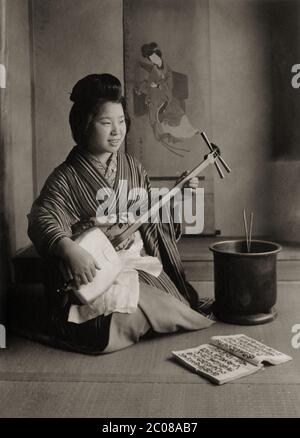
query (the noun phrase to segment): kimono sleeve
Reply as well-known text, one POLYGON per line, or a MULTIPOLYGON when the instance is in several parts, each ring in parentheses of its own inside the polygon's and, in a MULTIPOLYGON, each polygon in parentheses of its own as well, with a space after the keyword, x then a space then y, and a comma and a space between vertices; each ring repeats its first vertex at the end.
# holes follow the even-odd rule
POLYGON ((62 237, 71 237, 72 233, 71 228, 71 215, 70 213, 71 199, 70 189, 65 176, 58 167, 48 178, 39 196, 33 204, 30 212, 28 215, 28 235, 38 251, 41 255, 52 255, 54 247, 62 237))
POLYGON ((168 65, 166 68, 166 73, 165 78, 161 81, 160 86, 163 91, 167 97, 167 98, 169 102, 172 100, 173 94, 173 77, 171 68, 168 65))

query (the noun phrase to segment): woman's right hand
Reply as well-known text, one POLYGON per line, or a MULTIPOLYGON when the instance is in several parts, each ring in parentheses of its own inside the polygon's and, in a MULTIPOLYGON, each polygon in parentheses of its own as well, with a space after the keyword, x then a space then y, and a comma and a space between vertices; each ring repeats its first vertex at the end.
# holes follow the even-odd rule
POLYGON ((58 243, 56 250, 56 254, 61 257, 62 261, 61 270, 64 277, 65 281, 73 280, 72 285, 78 290, 82 284, 87 284, 93 281, 93 279, 96 275, 96 269, 100 270, 101 268, 93 256, 87 251, 81 247, 75 242, 68 238, 63 238, 58 243))

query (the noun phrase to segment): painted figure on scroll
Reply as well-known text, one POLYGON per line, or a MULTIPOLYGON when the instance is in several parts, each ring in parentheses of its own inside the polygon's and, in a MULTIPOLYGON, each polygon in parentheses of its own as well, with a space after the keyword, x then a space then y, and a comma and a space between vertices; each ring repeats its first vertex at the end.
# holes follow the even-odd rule
MULTIPOLYGON (((148 109, 149 121, 154 133, 156 139, 170 151, 178 155, 178 151, 188 151, 175 145, 175 144, 199 134, 199 130, 194 128, 191 124, 185 112, 184 102, 179 100, 175 94, 176 88, 174 82, 174 75, 176 74, 165 61, 161 51, 156 42, 152 42, 141 46, 141 52, 142 56, 145 61, 140 61, 139 65, 142 70, 147 73, 145 79, 136 84, 135 90, 137 94, 144 94, 146 97, 146 104, 148 109)), ((186 75, 179 75, 187 80, 186 75)), ((187 83, 184 87, 187 88, 187 83)))
MULTIPOLYGON (((98 221, 99 211, 108 216, 117 209, 116 217, 120 218, 134 200, 127 197, 128 191, 139 194, 142 188, 144 194, 151 191, 149 179, 141 164, 131 156, 119 151, 130 125, 130 121, 125 105, 119 80, 110 74, 91 74, 78 81, 73 88, 70 98, 73 103, 69 118, 72 134, 76 143, 64 162, 55 169, 48 178, 28 217, 29 223, 28 234, 40 254, 46 258, 49 268, 46 288, 49 302, 49 314, 48 331, 57 347, 90 354, 106 353, 127 347, 149 333, 171 333, 180 330, 198 330, 212 325, 210 302, 199 299, 196 292, 186 280, 176 244, 180 234, 179 225, 170 220, 143 223, 138 230, 130 234, 129 224, 118 220, 114 224, 98 221), (65 281, 70 283, 66 291, 56 292, 65 281), (100 192, 108 195, 98 197, 100 192)), ((189 183, 190 187, 197 187, 198 180, 193 178, 189 183)))

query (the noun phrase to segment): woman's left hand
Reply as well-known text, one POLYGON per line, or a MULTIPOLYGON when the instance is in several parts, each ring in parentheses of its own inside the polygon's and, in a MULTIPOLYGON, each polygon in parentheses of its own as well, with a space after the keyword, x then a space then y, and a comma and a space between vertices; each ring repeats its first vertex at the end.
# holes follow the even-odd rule
MULTIPOLYGON (((199 187, 199 179, 198 177, 194 177, 190 179, 183 185, 182 189, 187 188, 195 189, 199 187)), ((176 182, 176 184, 181 180, 187 175, 188 171, 185 171, 178 179, 176 182)))
POLYGON ((194 177, 192 178, 185 183, 184 188, 190 188, 195 189, 199 187, 199 179, 198 177, 194 177))

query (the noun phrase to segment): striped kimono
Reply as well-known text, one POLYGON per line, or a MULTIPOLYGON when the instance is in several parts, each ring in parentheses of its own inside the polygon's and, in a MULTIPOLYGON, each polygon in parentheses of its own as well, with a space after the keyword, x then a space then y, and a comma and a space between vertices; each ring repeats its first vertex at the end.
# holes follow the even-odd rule
MULTIPOLYGON (((78 303, 72 293, 59 297, 56 291, 63 281, 57 267, 57 260, 53 255, 53 249, 62 237, 72 237, 79 223, 94 223, 89 219, 95 217, 99 202, 96 195, 99 189, 106 190, 110 196, 109 189, 113 188, 117 195, 119 214, 128 209, 128 202, 126 197, 119 195, 119 181, 126 181, 128 189, 142 188, 151 193, 150 182, 141 164, 128 154, 117 152, 116 173, 113 183, 104 177, 87 152, 76 145, 66 159, 48 178, 38 198, 34 203, 28 217, 29 221, 28 234, 40 254, 46 258, 49 266, 46 287, 49 303, 49 316, 48 333, 52 340, 52 345, 63 348, 86 353, 95 354, 114 351, 131 345, 148 332, 169 333, 182 329, 195 330, 210 326, 212 322, 204 305, 199 311, 192 310, 197 308, 197 293, 186 280, 175 240, 179 234, 171 219, 168 223, 143 223, 139 229, 146 253, 161 260, 163 271, 157 278, 143 271, 139 271, 140 293, 137 311, 131 314, 115 313, 106 316, 102 315, 81 324, 68 323, 68 312, 72 303, 78 303)), ((115 234, 111 237, 108 228, 107 236, 117 248, 122 242, 127 231, 121 235, 115 234)), ((107 213, 115 207, 112 201, 107 213)))

